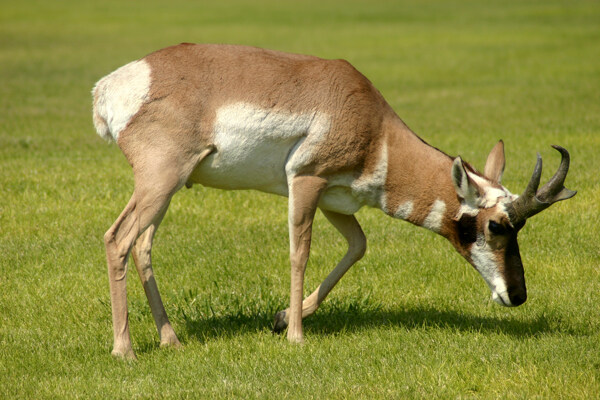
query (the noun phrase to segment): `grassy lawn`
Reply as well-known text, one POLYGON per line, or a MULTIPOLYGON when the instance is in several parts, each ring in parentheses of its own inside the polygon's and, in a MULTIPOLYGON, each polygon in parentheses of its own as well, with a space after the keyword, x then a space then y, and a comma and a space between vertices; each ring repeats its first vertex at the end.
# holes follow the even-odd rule
MULTIPOLYGON (((0 398, 488 398, 598 398, 600 394, 600 218, 600 4, 596 1, 457 1, 429 0, 421 2, 328 1, 291 2, 238 0, 209 4, 185 1, 0 1, 0 398), (550 144, 560 144, 571 151, 572 163, 566 186, 580 192, 574 199, 558 204, 529 221, 519 238, 529 292, 529 302, 512 310, 495 305, 483 280, 440 236, 365 208, 357 215, 369 240, 368 254, 346 276, 317 313, 305 322, 306 343, 299 347, 270 332, 272 316, 288 302, 289 279, 286 199, 253 192, 226 192, 194 186, 177 194, 157 235, 152 259, 167 311, 184 347, 180 350, 160 349, 152 317, 134 268, 128 282, 131 330, 139 362, 123 362, 111 358, 112 332, 103 236, 131 196, 133 176, 120 150, 101 141, 92 127, 90 89, 101 76, 158 48, 181 42, 238 43, 349 60, 374 82, 405 122, 427 142, 482 167, 488 152, 500 137, 506 144, 507 166, 503 184, 520 194, 531 175, 537 150, 544 157, 546 181, 560 161, 550 144)), ((319 213, 305 287, 307 293, 314 289, 345 253, 344 241, 319 213)))

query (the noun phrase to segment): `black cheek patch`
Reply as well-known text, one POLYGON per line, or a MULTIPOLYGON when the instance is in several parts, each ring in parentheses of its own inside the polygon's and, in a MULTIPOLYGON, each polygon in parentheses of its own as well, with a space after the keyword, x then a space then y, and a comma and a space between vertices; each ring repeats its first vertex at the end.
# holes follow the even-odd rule
POLYGON ((459 240, 462 245, 467 245, 475 242, 477 238, 477 216, 463 215, 459 220, 455 222, 459 240))

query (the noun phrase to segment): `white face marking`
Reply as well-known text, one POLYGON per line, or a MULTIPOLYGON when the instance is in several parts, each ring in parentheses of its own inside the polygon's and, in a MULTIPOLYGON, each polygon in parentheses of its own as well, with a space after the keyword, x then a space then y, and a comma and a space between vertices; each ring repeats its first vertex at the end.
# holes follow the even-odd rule
POLYGON ((508 221, 510 221, 509 214, 508 215, 507 205, 510 204, 511 201, 504 201, 506 202, 502 202, 498 205, 498 209, 500 213, 504 214, 504 215, 508 221))
POLYGON ((381 148, 381 152, 375 170, 367 176, 362 176, 356 180, 351 185, 352 193, 363 202, 373 207, 379 207, 386 213, 386 201, 384 187, 387 176, 388 164, 388 150, 387 145, 385 142, 381 148))
POLYGON ((501 305, 510 306, 511 302, 509 298, 505 281, 500 274, 496 259, 494 254, 485 243, 485 239, 482 234, 479 234, 476 243, 473 244, 471 250, 471 258, 476 268, 487 284, 491 291, 493 300, 501 305), (479 243, 483 243, 480 247, 479 243))
POLYGON ((477 206, 483 208, 490 208, 501 202, 514 201, 516 197, 504 187, 498 188, 491 185, 489 181, 475 174, 468 172, 469 178, 476 183, 479 188, 483 190, 483 194, 478 199, 477 206))
POLYGON ((413 207, 413 202, 411 201, 407 201, 403 203, 397 208, 397 209, 394 214, 394 217, 406 220, 409 218, 412 213, 413 207))
POLYGON ((434 203, 428 215, 423 222, 423 227, 439 233, 442 223, 446 207, 444 201, 437 199, 434 203))
POLYGON ((264 109, 248 103, 235 103, 221 107, 217 111, 214 126, 214 143, 217 149, 216 153, 208 157, 194 174, 194 180, 208 186, 229 189, 255 189, 286 196, 288 192, 287 184, 288 178, 294 175, 297 170, 310 160, 313 151, 329 130, 329 120, 327 116, 317 112, 295 113, 279 110, 264 109))
POLYGON ((480 209, 466 203, 461 203, 458 214, 455 219, 459 220, 463 215, 476 216, 477 216, 480 210, 480 209))
POLYGON ((94 121, 98 134, 107 140, 117 140, 120 133, 137 113, 148 97, 151 83, 151 69, 145 60, 138 60, 121 67, 98 82, 93 90, 95 100, 94 111, 94 121))

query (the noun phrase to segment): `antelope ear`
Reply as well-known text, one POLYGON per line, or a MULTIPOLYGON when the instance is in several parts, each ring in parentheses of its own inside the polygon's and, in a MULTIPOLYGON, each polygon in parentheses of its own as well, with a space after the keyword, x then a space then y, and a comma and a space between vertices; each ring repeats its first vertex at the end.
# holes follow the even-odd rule
POLYGON ((461 157, 456 157, 453 162, 451 176, 452 174, 452 181, 458 196, 466 201, 467 204, 476 205, 479 198, 480 197, 477 185, 470 179, 466 171, 461 157))
POLYGON ((484 172, 484 176, 493 182, 500 183, 504 171, 505 165, 504 145, 501 139, 494 147, 489 154, 485 165, 484 172))

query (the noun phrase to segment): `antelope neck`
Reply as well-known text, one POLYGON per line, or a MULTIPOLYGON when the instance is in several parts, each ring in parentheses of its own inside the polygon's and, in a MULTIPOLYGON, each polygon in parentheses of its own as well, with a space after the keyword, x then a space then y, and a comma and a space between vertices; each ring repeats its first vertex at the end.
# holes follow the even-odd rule
POLYGON ((408 221, 416 225, 424 227, 446 237, 445 223, 456 216, 461 208, 451 177, 452 159, 446 154, 424 142, 403 124, 398 124, 394 130, 387 132, 386 139, 388 150, 388 168, 384 191, 385 197, 381 207, 388 215, 408 221))

